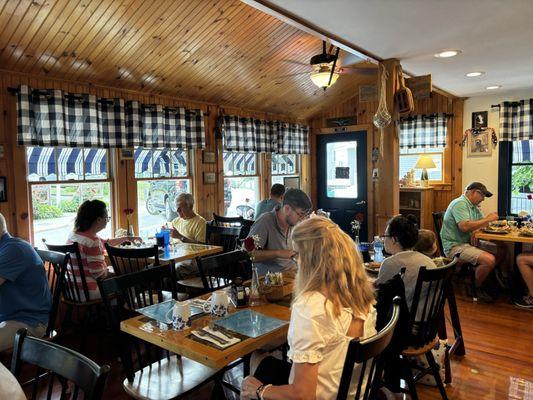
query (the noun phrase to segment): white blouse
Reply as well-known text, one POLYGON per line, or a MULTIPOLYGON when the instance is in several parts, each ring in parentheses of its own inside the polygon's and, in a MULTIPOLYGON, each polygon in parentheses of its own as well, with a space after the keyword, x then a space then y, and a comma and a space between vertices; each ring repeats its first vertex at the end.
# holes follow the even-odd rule
MULTIPOLYGON (((335 399, 337 394, 349 342, 352 338, 346 335, 352 321, 352 310, 348 308, 342 309, 338 317, 333 317, 333 304, 318 292, 308 292, 303 294, 293 303, 290 323, 288 331, 288 343, 290 347, 288 356, 293 362, 293 367, 290 374, 289 383, 294 383, 294 363, 319 363, 318 378, 316 393, 316 399, 335 399)), ((376 313, 374 308, 370 306, 371 310, 368 315, 362 315, 357 317, 364 320, 364 330, 362 339, 376 334, 375 324, 376 320, 376 313)), ((355 395, 357 380, 352 378, 350 394, 355 395)), ((360 366, 356 364, 353 376, 358 377, 360 366)))

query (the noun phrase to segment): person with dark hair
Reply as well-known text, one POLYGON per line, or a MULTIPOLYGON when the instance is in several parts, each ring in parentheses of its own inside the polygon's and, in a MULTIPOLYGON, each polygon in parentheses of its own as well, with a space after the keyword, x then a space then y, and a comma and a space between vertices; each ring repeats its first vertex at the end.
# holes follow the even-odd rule
POLYGON ((414 247, 414 250, 423 254, 431 258, 433 258, 437 252, 437 246, 435 233, 433 231, 426 229, 419 229, 418 240, 414 247))
POLYGON ((273 184, 270 190, 270 199, 265 199, 259 202, 256 207, 255 214, 255 219, 257 220, 263 214, 271 211, 282 203, 285 192, 285 186, 281 184, 277 183, 273 184))
POLYGON ((384 236, 384 241, 385 251, 392 255, 384 260, 380 268, 378 277, 375 284, 385 283, 395 275, 399 273, 402 268, 407 268, 403 277, 405 288, 406 302, 410 309, 413 298, 419 270, 421 267, 432 268, 436 268, 435 263, 427 256, 418 252, 413 250, 418 240, 419 232, 416 223, 416 218, 411 215, 405 216, 396 216, 389 221, 384 236))
POLYGON ((307 217, 310 213, 312 206, 311 201, 305 192, 299 189, 290 189, 285 192, 282 204, 277 206, 273 211, 264 214, 254 222, 250 230, 249 237, 257 236, 259 240, 257 244, 259 249, 254 251, 254 256, 255 264, 260 275, 264 275, 268 271, 277 272, 287 270, 295 267, 296 263, 292 258, 295 253, 290 248, 289 239, 292 227, 307 217))
MULTIPOLYGON (((104 240, 97 236, 97 233, 104 229, 110 220, 106 204, 99 200, 87 200, 82 203, 78 209, 74 225, 74 230, 69 234, 68 243, 72 243, 77 242, 80 252, 87 285, 89 292, 90 299, 83 299, 87 301, 101 298, 96 280, 108 277, 108 271, 104 256, 105 251, 104 240)), ((82 287, 77 257, 71 257, 72 272, 81 290, 82 287)), ((130 237, 123 237, 120 238, 106 240, 110 245, 114 246, 133 238, 130 237)), ((83 291, 79 292, 84 297, 83 291)))

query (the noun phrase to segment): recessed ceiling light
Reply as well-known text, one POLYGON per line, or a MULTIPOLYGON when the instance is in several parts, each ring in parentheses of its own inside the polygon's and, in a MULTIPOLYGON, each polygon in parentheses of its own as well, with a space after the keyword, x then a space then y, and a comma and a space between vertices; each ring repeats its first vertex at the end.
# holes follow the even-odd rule
POLYGON ((462 52, 459 50, 448 50, 435 54, 434 56, 438 58, 447 58, 457 56, 457 55, 462 52))
POLYGON ((468 77, 478 77, 485 74, 485 72, 477 71, 473 72, 470 72, 465 75, 468 77))
POLYGON ((487 86, 486 89, 487 90, 494 90, 498 89, 502 87, 501 85, 495 85, 491 86, 487 86))

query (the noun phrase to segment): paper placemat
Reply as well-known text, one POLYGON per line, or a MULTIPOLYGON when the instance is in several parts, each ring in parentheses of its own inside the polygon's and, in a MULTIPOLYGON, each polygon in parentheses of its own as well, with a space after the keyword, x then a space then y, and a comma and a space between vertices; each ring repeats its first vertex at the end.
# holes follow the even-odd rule
POLYGON ((241 342, 244 340, 248 339, 248 337, 244 335, 234 332, 229 331, 221 327, 218 327, 222 332, 235 338, 239 339, 239 341, 225 346, 220 345, 206 338, 205 339, 196 335, 191 332, 187 337, 187 338, 208 346, 212 347, 219 350, 224 350, 241 342))

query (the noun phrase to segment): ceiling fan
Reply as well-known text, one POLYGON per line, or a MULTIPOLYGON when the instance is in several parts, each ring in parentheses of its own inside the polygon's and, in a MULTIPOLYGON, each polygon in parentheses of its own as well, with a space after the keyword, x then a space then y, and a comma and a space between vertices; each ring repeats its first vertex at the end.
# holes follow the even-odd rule
POLYGON ((317 86, 325 90, 336 82, 336 81, 341 74, 349 74, 372 75, 377 73, 377 68, 372 64, 366 63, 360 58, 349 53, 345 54, 339 59, 340 48, 332 45, 327 49, 326 41, 323 41, 322 52, 311 57, 309 64, 304 63, 292 60, 283 60, 283 61, 308 67, 312 70, 282 76, 287 77, 308 74, 313 83, 317 86))

